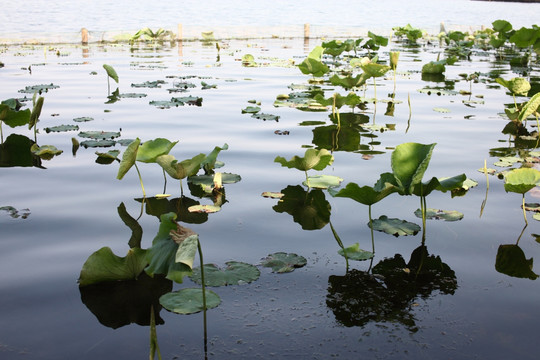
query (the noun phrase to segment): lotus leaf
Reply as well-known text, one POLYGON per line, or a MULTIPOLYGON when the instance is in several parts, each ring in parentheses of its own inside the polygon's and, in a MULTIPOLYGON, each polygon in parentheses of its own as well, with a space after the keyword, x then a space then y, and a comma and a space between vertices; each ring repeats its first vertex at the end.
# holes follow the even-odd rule
POLYGON ((446 69, 445 66, 447 62, 445 61, 447 60, 443 60, 439 61, 432 61, 426 64, 422 67, 422 74, 440 74, 444 73, 446 69))
POLYGON ((48 127, 44 129, 47 133, 52 132, 61 132, 74 131, 79 130, 79 126, 77 125, 62 125, 58 126, 48 127))
POLYGON ((332 84, 336 86, 341 86, 346 89, 350 89, 363 86, 369 77, 365 72, 354 77, 351 76, 341 77, 339 75, 335 74, 331 77, 329 79, 332 84))
POLYGON ((311 169, 318 170, 318 171, 322 170, 333 163, 334 157, 328 150, 324 149, 307 149, 304 157, 294 156, 289 162, 284 158, 279 156, 275 158, 274 162, 278 162, 283 166, 289 168, 295 168, 302 171, 307 171, 311 169))
POLYGON ((337 191, 334 189, 330 189, 329 192, 332 196, 337 197, 346 197, 368 206, 372 205, 378 202, 386 197, 392 193, 396 191, 394 187, 390 186, 386 186, 380 190, 376 190, 372 187, 368 186, 359 187, 356 183, 348 183, 346 187, 337 191))
POLYGON ((41 164, 41 158, 35 155, 31 152, 31 148, 35 143, 27 137, 19 134, 10 134, 4 142, 0 144, 0 167, 16 167, 14 166, 29 167, 34 166, 45 169, 41 164))
POLYGON ((101 152, 97 152, 95 153, 98 157, 107 159, 111 159, 113 160, 117 158, 120 153, 120 150, 109 150, 109 151, 105 153, 101 152))
POLYGON ((467 178, 465 174, 461 174, 453 177, 442 178, 438 178, 434 177, 427 182, 423 183, 419 183, 414 186, 413 194, 417 196, 424 197, 430 194, 432 191, 437 190, 443 192, 449 191, 461 188, 463 183, 467 178))
POLYGON ((410 235, 416 235, 422 228, 416 224, 402 220, 394 218, 389 218, 385 215, 381 215, 378 219, 373 220, 372 225, 373 230, 381 231, 393 235, 397 237, 401 235, 405 236, 410 235))
POLYGON ((158 80, 154 81, 147 81, 143 83, 133 83, 132 82, 131 87, 139 88, 143 87, 154 88, 160 88, 162 84, 163 84, 167 83, 163 80, 158 80))
POLYGON ((162 155, 157 157, 156 161, 172 178, 180 180, 187 177, 195 175, 199 170, 202 162, 206 159, 206 155, 201 153, 195 156, 191 159, 184 160, 179 162, 171 155, 162 155))
POLYGON ((40 95, 44 92, 48 92, 49 89, 55 89, 60 87, 51 83, 52 84, 43 84, 39 85, 27 86, 23 89, 18 91, 18 92, 23 93, 28 93, 32 94, 37 93, 40 95))
MULTIPOLYGON (((195 288, 187 288, 174 292, 168 293, 160 297, 160 304, 166 309, 172 312, 185 315, 199 312, 205 310, 205 307, 203 303, 203 289, 195 288)), ((217 307, 221 302, 221 300, 217 294, 210 290, 204 290, 206 305, 206 309, 211 309, 217 307)))
POLYGON ((178 141, 172 142, 167 139, 163 138, 156 138, 156 139, 144 142, 139 148, 137 154, 136 160, 141 162, 148 163, 152 163, 156 162, 156 158, 162 155, 165 155, 169 153, 171 149, 175 146, 178 141))
POLYGON ((249 54, 245 54, 242 58, 242 65, 248 67, 256 67, 257 65, 257 63, 256 63, 253 55, 249 54))
POLYGON ((217 157, 221 151, 229 149, 228 148, 228 144, 225 143, 222 147, 220 147, 216 146, 211 153, 207 155, 203 162, 202 161, 201 166, 204 170, 206 175, 207 174, 211 174, 213 173, 216 166, 217 161, 217 157))
POLYGON ((279 116, 270 114, 262 113, 253 113, 251 117, 253 118, 260 119, 264 121, 271 120, 269 121, 274 121, 278 122, 279 120, 279 116))
POLYGON ((8 212, 9 216, 13 218, 18 218, 27 219, 30 214, 30 210, 28 209, 24 209, 18 210, 15 208, 11 206, 2 206, 1 208, 0 206, 0 211, 4 211, 8 212))
MULTIPOLYGON (((457 221, 462 219, 464 215, 457 211, 452 210, 452 211, 427 208, 426 211, 426 218, 429 219, 441 220, 450 221, 457 221)), ((422 218, 422 213, 421 209, 417 209, 414 213, 418 218, 422 218)))
MULTIPOLYGON (((188 177, 188 182, 198 185, 214 186, 214 175, 197 175, 188 177)), ((240 175, 229 173, 221 173, 221 180, 222 184, 231 184, 239 182, 241 179, 240 175)))
POLYGON ((312 58, 308 57, 300 64, 298 66, 302 73, 307 75, 311 74, 315 77, 321 77, 330 71, 329 67, 323 63, 319 60, 312 58))
POLYGON ((29 123, 31 114, 31 110, 29 109, 17 111, 13 109, 7 104, 0 104, 0 122, 4 122, 9 126, 13 128, 15 127, 24 125, 29 123))
POLYGON ((37 144, 33 144, 30 149, 32 153, 41 158, 41 159, 48 160, 52 159, 54 156, 59 155, 64 151, 62 150, 58 150, 55 146, 51 145, 47 145, 39 146, 37 144))
POLYGON ((532 28, 527 28, 523 27, 518 30, 514 32, 514 33, 509 39, 510 42, 521 48, 527 48, 534 45, 540 36, 540 29, 536 27, 532 28))
POLYGON ((524 252, 518 245, 509 244, 507 245, 500 245, 497 252, 495 266, 496 271, 513 277, 522 278, 527 278, 531 280, 536 280, 539 276, 532 271, 533 265, 533 258, 526 259, 524 252))
POLYGON ((261 108, 258 106, 249 106, 244 109, 241 110, 242 114, 246 113, 250 113, 252 114, 260 112, 261 108))
POLYGON ((428 95, 435 94, 440 96, 441 95, 456 95, 459 93, 456 91, 450 90, 442 88, 438 88, 424 87, 426 88, 419 89, 418 92, 428 94, 428 95))
POLYGON ((433 108, 434 111, 442 113, 450 113, 451 111, 449 109, 440 107, 437 107, 433 108))
POLYGON ((120 132, 115 132, 95 131, 84 131, 86 132, 81 132, 77 135, 84 138, 99 139, 113 139, 120 136, 120 132))
POLYGON ((279 273, 286 273, 294 271, 297 268, 301 268, 307 264, 307 260, 302 256, 292 253, 278 252, 269 255, 265 258, 262 259, 261 265, 264 267, 268 267, 272 268, 272 272, 279 273))
POLYGON ((205 82, 201 82, 201 88, 202 90, 211 89, 216 89, 217 87, 217 85, 215 84, 209 84, 205 82))
POLYGON ((28 129, 30 129, 35 126, 39 119, 39 117, 41 113, 44 101, 44 98, 40 96, 41 97, 38 97, 34 104, 30 117, 28 124, 28 129))
POLYGON ((109 247, 104 247, 95 252, 87 259, 82 268, 78 281, 80 286, 86 286, 92 284, 108 281, 128 280, 137 278, 148 264, 146 260, 146 250, 138 248, 130 249, 125 257, 119 257, 115 255, 109 247))
POLYGON ((140 139, 138 138, 130 144, 125 151, 121 160, 117 176, 117 180, 121 180, 130 169, 135 163, 140 143, 140 139))
POLYGON ((193 205, 195 206, 190 206, 188 209, 189 212, 204 213, 213 213, 218 212, 222 209, 221 208, 220 206, 212 205, 193 205))
POLYGON ((493 29, 494 30, 497 32, 504 33, 506 33, 512 30, 512 26, 508 21, 504 20, 497 20, 492 23, 493 29))
POLYGON ((284 194, 279 192, 264 192, 260 195, 266 198, 280 199, 281 198, 285 195, 284 194))
POLYGON ((369 62, 360 66, 368 78, 375 77, 380 77, 382 76, 391 69, 391 67, 386 65, 379 64, 375 62, 369 62))
POLYGON ((343 180, 342 178, 336 176, 326 175, 315 175, 313 176, 309 176, 306 181, 302 184, 310 188, 321 189, 326 189, 339 186, 343 180))
POLYGON ((538 203, 525 203, 525 210, 527 211, 540 212, 540 204, 538 203))
POLYGON ((496 78, 496 82, 507 88, 512 94, 519 95, 526 95, 531 88, 531 86, 529 82, 525 79, 524 78, 516 77, 508 81, 501 78, 496 78))
POLYGON ((129 241, 128 240, 128 245, 132 248, 140 248, 142 238, 143 230, 141 226, 136 219, 133 218, 127 211, 124 203, 122 203, 118 206, 117 211, 121 219, 127 227, 131 228, 132 234, 129 241))
POLYGON ((188 259, 183 252, 187 252, 190 256, 194 256, 196 252, 188 249, 197 246, 197 242, 192 239, 186 244, 190 248, 181 247, 175 240, 179 231, 178 225, 175 221, 176 217, 176 213, 167 213, 160 216, 161 222, 158 232, 152 243, 152 247, 147 250, 146 260, 150 263, 145 270, 148 275, 152 276, 155 274, 164 274, 166 278, 179 283, 183 283, 183 278, 191 273, 191 267, 187 265, 188 259), (176 262, 177 258, 181 258, 183 262, 176 262))
POLYGON ((518 169, 514 169, 509 172, 505 175, 505 180, 504 187, 507 192, 513 192, 523 194, 527 192, 536 186, 540 185, 540 171, 533 168, 522 168, 518 169))
POLYGON ((77 117, 79 118, 74 118, 73 121, 78 122, 85 122, 92 121, 95 119, 91 117, 77 117))
POLYGON ((529 100, 524 106, 519 113, 519 118, 518 116, 519 121, 523 121, 527 119, 527 117, 535 113, 539 113, 540 103, 540 92, 532 96, 529 100))
POLYGON ((86 141, 81 141, 80 145, 86 148, 91 147, 95 148, 96 147, 109 147, 114 146, 116 142, 113 140, 88 140, 86 141))
MULTIPOLYGON (((260 277, 260 271, 253 265, 241 262, 234 261, 226 262, 227 267, 223 269, 218 268, 218 266, 214 264, 205 264, 204 269, 205 285, 217 287, 220 286, 237 285, 254 282, 260 277)), ((200 268, 194 268, 190 279, 198 284, 202 284, 202 281, 200 268)))
POLYGON ((374 257, 374 253, 364 250, 360 249, 359 244, 360 243, 356 243, 352 245, 343 249, 338 250, 338 254, 347 258, 348 259, 352 260, 361 261, 368 260, 374 257))
POLYGON ((141 93, 122 93, 118 95, 120 96, 118 97, 123 98, 140 98, 147 97, 147 94, 141 93))

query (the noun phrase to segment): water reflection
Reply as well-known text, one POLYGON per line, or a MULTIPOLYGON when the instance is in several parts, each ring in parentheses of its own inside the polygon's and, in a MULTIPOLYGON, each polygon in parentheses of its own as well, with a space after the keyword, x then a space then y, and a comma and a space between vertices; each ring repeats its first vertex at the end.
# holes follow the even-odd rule
POLYGON ((318 230, 324 228, 329 223, 331 207, 329 203, 326 199, 323 191, 318 189, 305 190, 301 185, 291 186, 291 185, 281 190, 283 196, 277 205, 273 206, 273 210, 279 213, 287 213, 293 217, 294 222, 300 224, 304 230, 318 230))
POLYGON ((329 277, 329 284, 326 302, 328 307, 333 311, 337 321, 346 326, 362 326, 372 321, 379 322, 397 322, 403 324, 409 331, 414 332, 418 330, 413 313, 413 305, 417 298, 427 299, 436 291, 442 294, 454 294, 457 287, 457 281, 454 271, 437 256, 429 254, 426 246, 421 245, 412 252, 409 262, 407 264, 402 255, 397 253, 393 258, 384 259, 374 266, 371 272, 356 270, 352 270, 343 276, 333 275, 329 277))
POLYGON ((45 170, 41 163, 41 158, 33 153, 32 154, 31 148, 35 143, 34 141, 25 136, 17 134, 10 134, 7 138, 0 146, 0 167, 37 167, 45 170))

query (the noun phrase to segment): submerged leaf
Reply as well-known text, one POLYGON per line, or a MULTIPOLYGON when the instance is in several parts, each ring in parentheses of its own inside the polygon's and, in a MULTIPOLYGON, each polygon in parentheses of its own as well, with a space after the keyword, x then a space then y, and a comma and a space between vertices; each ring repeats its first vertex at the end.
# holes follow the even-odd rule
POLYGON ((352 260, 361 261, 368 260, 374 257, 374 253, 359 248, 359 243, 356 243, 346 248, 338 250, 338 254, 347 258, 348 259, 352 260))
POLYGON ((262 259, 261 265, 264 267, 268 267, 272 268, 272 272, 281 273, 285 273, 294 271, 297 268, 303 267, 307 264, 307 260, 302 256, 292 253, 278 252, 269 255, 265 258, 262 259))

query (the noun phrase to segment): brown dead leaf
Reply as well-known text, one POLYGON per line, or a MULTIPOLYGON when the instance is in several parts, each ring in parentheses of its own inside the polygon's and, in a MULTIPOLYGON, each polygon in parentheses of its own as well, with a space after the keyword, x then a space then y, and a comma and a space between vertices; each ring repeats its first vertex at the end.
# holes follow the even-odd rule
POLYGON ((194 235, 198 235, 194 231, 188 228, 182 226, 178 224, 177 226, 177 230, 171 230, 170 234, 172 239, 178 244, 180 244, 188 237, 194 235))

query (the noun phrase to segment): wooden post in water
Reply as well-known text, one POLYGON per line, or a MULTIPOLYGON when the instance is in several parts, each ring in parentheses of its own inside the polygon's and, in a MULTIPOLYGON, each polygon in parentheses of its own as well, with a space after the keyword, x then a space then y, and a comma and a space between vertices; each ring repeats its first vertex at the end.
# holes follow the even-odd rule
POLYGON ((178 30, 177 37, 177 41, 181 41, 183 40, 183 36, 182 25, 180 22, 177 26, 177 32, 178 30))
POLYGON ((305 24, 304 25, 304 39, 309 39, 310 35, 310 25, 311 24, 307 23, 305 24))
POLYGON ((177 36, 178 53, 179 57, 182 57, 183 55, 183 40, 182 25, 180 22, 177 26, 178 31, 177 36))
POLYGON ((82 40, 82 44, 84 45, 88 44, 88 30, 86 28, 82 28, 81 31, 82 40))

